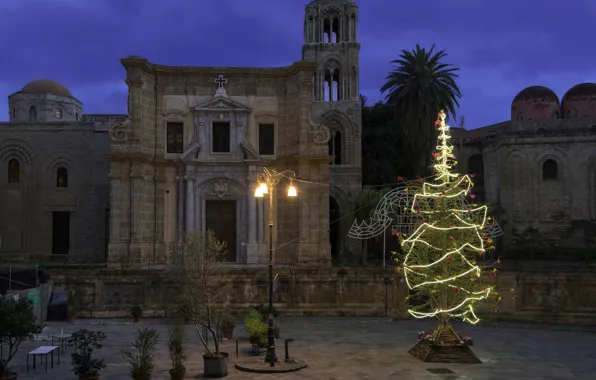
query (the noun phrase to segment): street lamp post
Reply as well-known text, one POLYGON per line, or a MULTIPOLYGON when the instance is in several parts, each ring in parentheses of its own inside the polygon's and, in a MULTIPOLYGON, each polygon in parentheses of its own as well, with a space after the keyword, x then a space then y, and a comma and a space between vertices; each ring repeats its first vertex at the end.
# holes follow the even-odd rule
POLYGON ((297 197, 297 192, 291 181, 295 178, 295 173, 288 170, 280 172, 264 168, 263 173, 259 175, 258 180, 259 184, 255 192, 255 197, 262 198, 265 194, 269 194, 269 286, 269 306, 268 329, 268 345, 265 357, 265 362, 269 363, 272 368, 277 361, 275 349, 275 334, 273 316, 273 284, 274 280, 273 271, 273 195, 274 189, 279 182, 284 178, 290 181, 287 194, 288 197, 297 197))

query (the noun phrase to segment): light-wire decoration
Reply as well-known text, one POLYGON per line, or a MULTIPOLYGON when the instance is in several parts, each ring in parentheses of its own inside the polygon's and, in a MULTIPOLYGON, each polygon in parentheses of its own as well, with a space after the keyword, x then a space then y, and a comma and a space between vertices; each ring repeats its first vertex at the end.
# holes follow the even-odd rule
MULTIPOLYGON (((449 127, 445 122, 446 115, 442 110, 436 123, 439 133, 437 151, 434 155, 434 175, 431 181, 422 183, 415 192, 408 208, 404 209, 404 214, 410 214, 418 218, 416 227, 412 233, 395 232, 401 242, 403 262, 397 270, 403 269, 405 282, 411 291, 418 295, 427 296, 427 301, 423 307, 410 307, 408 313, 417 318, 438 317, 444 324, 451 318, 460 318, 467 322, 475 324, 480 320, 476 315, 474 305, 478 302, 493 297, 500 299, 493 286, 481 282, 483 267, 477 263, 477 259, 484 256, 487 251, 494 249, 494 241, 487 231, 492 225, 494 235, 498 224, 487 215, 488 207, 484 205, 471 204, 466 198, 475 199, 474 195, 471 191, 473 184, 471 176, 456 173, 452 169, 457 163, 453 150, 453 146, 449 143, 450 133, 449 127)), ((492 269, 491 275, 496 275, 496 269, 492 269)), ((397 263, 399 259, 395 253, 397 263)))

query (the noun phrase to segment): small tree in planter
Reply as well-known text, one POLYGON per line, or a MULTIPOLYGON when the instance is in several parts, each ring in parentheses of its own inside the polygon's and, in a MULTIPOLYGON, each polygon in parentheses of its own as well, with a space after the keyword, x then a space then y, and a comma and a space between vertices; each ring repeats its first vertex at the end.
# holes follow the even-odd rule
POLYGON ((185 359, 183 343, 184 339, 184 327, 178 320, 173 325, 169 326, 169 335, 168 346, 169 356, 172 364, 172 368, 169 371, 172 380, 183 380, 186 374, 186 369, 184 365, 184 361, 185 359))
POLYGON ((143 313, 143 309, 138 305, 134 306, 133 306, 131 310, 131 314, 134 320, 134 322, 138 322, 141 317, 142 317, 143 313))
POLYGON ((154 353, 159 333, 154 329, 145 328, 141 330, 138 330, 137 335, 132 345, 137 352, 125 351, 122 352, 123 357, 128 361, 131 375, 134 380, 150 380, 154 367, 154 353))
POLYGON ((102 343, 106 338, 106 334, 101 331, 91 331, 84 328, 73 333, 69 341, 68 345, 75 348, 75 352, 71 354, 73 368, 73 372, 78 376, 80 380, 98 380, 100 370, 106 367, 105 361, 102 359, 92 358, 94 351, 102 348, 102 343))
POLYGON ((236 318, 232 315, 229 313, 224 313, 221 318, 220 324, 221 323, 222 334, 224 338, 228 339, 232 339, 235 326, 236 326, 236 318))
POLYGON ((13 380, 17 379, 17 374, 9 369, 8 365, 15 355, 19 347, 22 340, 33 337, 34 334, 39 334, 43 326, 36 323, 36 318, 33 312, 33 306, 30 300, 25 297, 21 297, 16 301, 10 298, 6 299, 0 296, 0 344, 8 344, 8 356, 0 358, 0 380, 13 380))
POLYGON ((173 246, 171 250, 172 265, 170 272, 174 292, 171 298, 175 302, 178 313, 183 313, 185 318, 192 321, 199 338, 205 349, 204 360, 204 376, 209 377, 223 377, 228 375, 228 353, 221 352, 216 331, 225 312, 225 308, 230 290, 230 283, 220 265, 225 244, 217 240, 213 232, 209 231, 204 235, 197 232, 193 232, 186 235, 182 242, 173 246), (213 348, 208 344, 208 335, 212 336, 213 348))

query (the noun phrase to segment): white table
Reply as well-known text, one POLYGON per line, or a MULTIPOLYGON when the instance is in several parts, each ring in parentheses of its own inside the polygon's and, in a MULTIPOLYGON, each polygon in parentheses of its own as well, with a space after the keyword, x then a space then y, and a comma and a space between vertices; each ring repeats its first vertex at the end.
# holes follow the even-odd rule
POLYGON ((63 334, 53 335, 51 337, 51 345, 54 347, 55 343, 59 344, 62 354, 63 353, 68 342, 72 335, 71 334, 67 334, 61 333, 63 334))
POLYGON ((29 371, 29 356, 33 356, 33 369, 36 370, 36 356, 41 356, 41 360, 42 364, 45 356, 45 368, 47 374, 48 364, 47 356, 51 354, 51 367, 53 370, 54 362, 54 351, 58 351, 58 364, 60 364, 60 353, 59 346, 41 346, 27 353, 27 374, 29 371))

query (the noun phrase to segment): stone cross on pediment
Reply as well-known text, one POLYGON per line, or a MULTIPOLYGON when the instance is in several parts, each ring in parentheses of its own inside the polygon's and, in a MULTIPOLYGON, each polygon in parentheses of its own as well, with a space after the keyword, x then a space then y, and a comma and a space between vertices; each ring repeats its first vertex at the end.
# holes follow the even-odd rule
POLYGON ((223 88, 225 83, 227 83, 227 79, 224 78, 223 75, 220 74, 214 81, 217 85, 218 83, 218 88, 223 88))
POLYGON ((227 97, 226 91, 224 87, 224 85, 228 80, 224 78, 225 77, 221 74, 220 73, 214 81, 218 86, 215 96, 218 97, 227 97))

